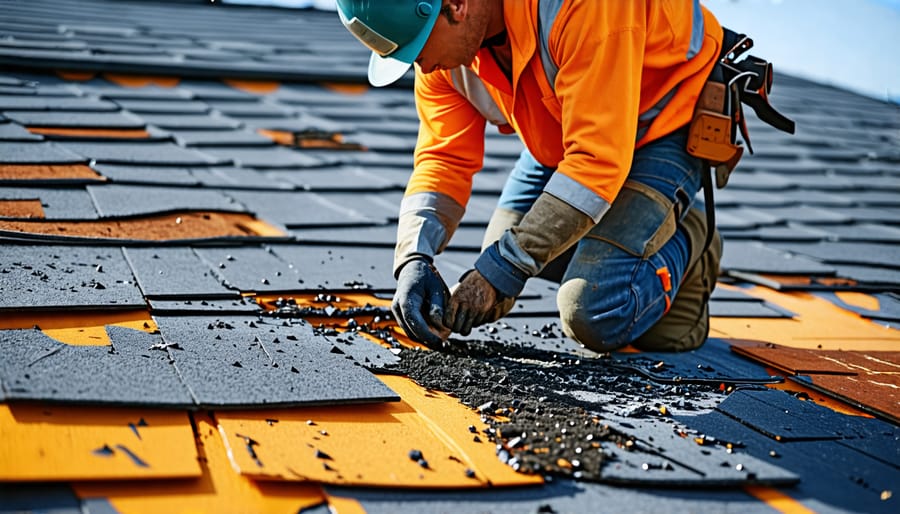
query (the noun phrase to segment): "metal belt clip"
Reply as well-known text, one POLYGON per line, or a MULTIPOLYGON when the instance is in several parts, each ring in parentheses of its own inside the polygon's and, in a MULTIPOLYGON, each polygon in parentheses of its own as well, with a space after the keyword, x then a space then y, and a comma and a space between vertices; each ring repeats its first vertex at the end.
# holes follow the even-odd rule
POLYGON ((769 102, 768 98, 773 82, 773 66, 766 61, 751 55, 744 57, 745 53, 753 47, 753 41, 748 36, 725 29, 724 45, 728 48, 720 54, 720 58, 703 89, 696 105, 689 131, 687 150, 690 155, 707 160, 716 171, 716 187, 725 187, 731 172, 735 167, 743 154, 744 147, 737 137, 738 130, 749 152, 753 153, 742 105, 748 104, 760 119, 777 129, 794 134, 795 127, 794 122, 776 111, 769 102))

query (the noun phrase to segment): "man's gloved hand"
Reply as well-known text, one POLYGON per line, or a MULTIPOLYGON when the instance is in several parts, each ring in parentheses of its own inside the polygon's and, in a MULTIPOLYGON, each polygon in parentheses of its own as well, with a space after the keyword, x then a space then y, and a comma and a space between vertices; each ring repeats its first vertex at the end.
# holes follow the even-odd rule
POLYGON ((449 305, 444 314, 443 325, 451 330, 464 336, 469 335, 473 326, 477 326, 487 321, 494 321, 488 319, 494 313, 498 300, 497 290, 477 271, 473 269, 466 274, 460 284, 453 293, 449 305))
POLYGON ((407 335, 412 339, 430 346, 440 346, 450 333, 443 323, 445 308, 450 296, 447 286, 432 264, 420 258, 409 261, 402 267, 397 277, 397 289, 393 299, 392 310, 394 316, 407 335))

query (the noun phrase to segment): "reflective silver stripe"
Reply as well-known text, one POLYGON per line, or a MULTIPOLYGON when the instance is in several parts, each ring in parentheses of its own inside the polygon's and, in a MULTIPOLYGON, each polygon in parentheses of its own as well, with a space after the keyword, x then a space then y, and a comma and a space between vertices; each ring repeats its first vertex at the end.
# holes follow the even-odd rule
POLYGON ((434 192, 424 192, 405 196, 401 202, 398 226, 397 243, 395 250, 394 273, 413 256, 420 255, 432 257, 442 251, 455 231, 466 209, 449 196, 434 192))
MULTIPOLYGON (((538 33, 540 44, 541 58, 545 73, 551 88, 555 90, 555 82, 559 69, 549 52, 549 35, 553 24, 564 0, 539 0, 538 33)), ((699 53, 702 47, 705 33, 703 13, 699 0, 693 0, 693 16, 691 40, 686 59, 691 59, 699 53)), ((638 141, 643 138, 653 121, 667 105, 677 90, 677 86, 671 90, 658 102, 652 107, 640 115, 638 119, 638 127, 635 140, 638 141)))
POLYGON ((484 84, 474 71, 465 66, 461 66, 454 69, 450 72, 455 89, 468 99, 471 104, 476 108, 483 117, 491 123, 498 126, 508 124, 508 122, 500 109, 489 93, 484 84))
POLYGON ((704 18, 700 2, 700 0, 694 0, 693 5, 693 11, 692 32, 690 45, 686 57, 689 60, 698 54, 702 48, 705 32, 704 18))
POLYGON ((559 70, 558 66, 552 58, 549 52, 549 35, 558 13, 564 0, 539 0, 538 15, 538 34, 540 42, 541 61, 551 89, 555 90, 555 81, 559 70))
POLYGON ((544 191, 563 201, 590 217, 591 217, 596 224, 610 208, 610 204, 597 194, 581 184, 567 176, 561 173, 555 172, 545 186, 544 191))
POLYGON ((671 90, 653 106, 638 117, 638 126, 635 140, 638 141, 643 138, 653 121, 666 106, 678 90, 678 85, 671 90))

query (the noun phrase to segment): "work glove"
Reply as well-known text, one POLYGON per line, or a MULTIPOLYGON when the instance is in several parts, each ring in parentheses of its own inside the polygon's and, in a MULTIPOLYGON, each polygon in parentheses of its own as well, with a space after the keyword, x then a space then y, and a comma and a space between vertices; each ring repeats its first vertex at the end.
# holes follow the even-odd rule
POLYGON ((433 265, 422 257, 409 261, 401 267, 397 276, 397 287, 392 304, 392 311, 396 320, 411 339, 429 346, 440 346, 449 334, 443 323, 444 311, 450 296, 447 286, 433 265))

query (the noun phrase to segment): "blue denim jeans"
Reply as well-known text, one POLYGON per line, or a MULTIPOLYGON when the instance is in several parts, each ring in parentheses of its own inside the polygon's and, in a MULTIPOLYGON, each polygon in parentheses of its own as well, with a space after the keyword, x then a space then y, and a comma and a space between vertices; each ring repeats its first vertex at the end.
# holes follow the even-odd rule
MULTIPOLYGON (((685 152, 686 130, 682 129, 636 150, 625 187, 602 219, 574 248, 549 265, 542 276, 561 282, 558 303, 564 332, 595 351, 611 351, 627 344, 640 336, 661 319, 669 302, 673 301, 686 271, 691 249, 680 222, 691 207, 701 184, 703 162, 685 152), (676 231, 661 238, 659 230, 674 215, 676 231), (663 268, 668 270, 672 289, 667 292, 658 273, 663 268)), ((531 207, 554 170, 538 164, 526 150, 519 158, 506 183, 497 207, 525 213, 531 207)))

